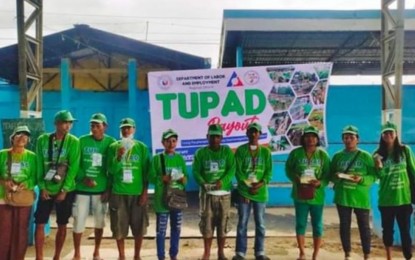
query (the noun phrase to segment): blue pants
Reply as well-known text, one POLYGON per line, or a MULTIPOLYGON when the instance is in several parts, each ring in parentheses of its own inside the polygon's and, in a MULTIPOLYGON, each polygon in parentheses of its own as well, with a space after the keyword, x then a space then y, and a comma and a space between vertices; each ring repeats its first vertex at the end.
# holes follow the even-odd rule
POLYGON ((260 256, 265 254, 264 248, 265 230, 265 226, 264 217, 265 213, 266 203, 262 203, 253 201, 249 201, 249 203, 245 203, 241 200, 238 204, 238 223, 237 227, 236 250, 235 248, 236 254, 244 257, 246 253, 247 249, 247 228, 250 215, 251 208, 253 208, 253 212, 255 223, 255 247, 254 245, 255 256, 260 256))
POLYGON ((156 213, 157 218, 156 227, 156 234, 157 254, 159 260, 165 259, 165 240, 168 220, 170 216, 170 246, 169 255, 173 258, 177 257, 178 252, 182 220, 182 211, 171 211, 167 213, 156 213))

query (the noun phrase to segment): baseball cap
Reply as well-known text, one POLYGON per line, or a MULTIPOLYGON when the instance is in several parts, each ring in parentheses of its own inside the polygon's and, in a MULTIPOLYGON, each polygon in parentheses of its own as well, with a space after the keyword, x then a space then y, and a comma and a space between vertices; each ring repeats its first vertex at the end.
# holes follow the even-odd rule
POLYGON ((397 126, 393 123, 389 121, 387 122, 383 125, 382 124, 381 133, 383 133, 387 131, 392 131, 396 132, 397 130, 397 126))
POLYGON ((128 126, 136 128, 134 127, 136 127, 135 122, 133 119, 129 118, 123 118, 120 122, 120 128, 121 128, 128 126))
POLYGON ((103 124, 107 124, 107 119, 105 115, 101 113, 96 113, 91 116, 90 123, 94 122, 97 123, 103 124))
POLYGON ((178 134, 173 130, 171 129, 170 129, 166 130, 166 131, 162 133, 162 141, 165 140, 169 139, 169 138, 174 136, 174 137, 178 138, 178 134))
POLYGON ((359 134, 358 129, 358 128, 352 125, 348 125, 344 127, 342 131, 342 134, 352 134, 357 136, 359 134))
POLYGON ((316 127, 309 125, 311 126, 306 126, 303 130, 303 135, 310 133, 312 133, 318 136, 319 135, 319 131, 316 127))
POLYGON ((254 129, 255 129, 259 132, 262 132, 262 127, 259 123, 255 122, 251 123, 250 123, 247 128, 247 130, 254 129))
POLYGON ((223 130, 221 125, 219 124, 211 124, 210 126, 209 124, 208 131, 208 135, 218 135, 222 136, 223 134, 223 130))
POLYGON ((76 120, 72 115, 70 111, 66 110, 61 110, 56 113, 54 118, 55 122, 59 121, 64 122, 71 122, 76 120))

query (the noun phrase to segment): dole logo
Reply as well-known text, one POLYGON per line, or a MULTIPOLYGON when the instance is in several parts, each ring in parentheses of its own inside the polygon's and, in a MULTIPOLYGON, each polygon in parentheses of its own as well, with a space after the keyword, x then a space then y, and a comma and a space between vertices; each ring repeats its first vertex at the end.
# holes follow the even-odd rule
POLYGON ((243 85, 243 83, 239 77, 236 73, 237 72, 233 72, 227 84, 227 87, 242 87, 243 85))

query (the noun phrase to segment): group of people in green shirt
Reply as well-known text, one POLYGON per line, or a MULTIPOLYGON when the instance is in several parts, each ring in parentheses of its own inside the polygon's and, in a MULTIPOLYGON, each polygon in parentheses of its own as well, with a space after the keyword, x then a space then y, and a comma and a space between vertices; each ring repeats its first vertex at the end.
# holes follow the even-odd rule
MULTIPOLYGON (((148 213, 148 183, 153 183, 155 188, 154 207, 157 216, 156 229, 157 259, 165 259, 164 245, 168 219, 170 218, 171 236, 169 253, 170 259, 177 259, 182 219, 182 210, 173 210, 167 207, 164 197, 165 186, 184 189, 188 178, 184 158, 175 151, 179 135, 171 129, 164 131, 161 138, 164 151, 151 158, 147 146, 134 138, 136 127, 134 120, 130 118, 123 118, 120 123, 120 140, 116 140, 105 133, 108 126, 106 116, 101 113, 92 114, 90 121, 90 133, 78 138, 70 133, 75 118, 66 109, 56 113, 54 118, 55 132, 43 134, 37 139, 36 153, 24 149, 30 139, 30 131, 27 126, 18 126, 10 137, 12 148, 0 150, 0 223, 1 233, 0 259, 23 259, 27 248, 29 220, 32 206, 18 207, 7 204, 4 198, 9 193, 23 190, 33 190, 37 184, 40 190, 34 213, 36 259, 44 259, 45 226, 54 208, 56 213, 57 229, 53 259, 59 259, 65 242, 67 226, 70 216, 74 218, 73 229, 74 259, 81 259, 81 240, 85 227, 85 223, 91 208, 94 218, 95 248, 93 254, 93 260, 102 259, 99 252, 108 207, 110 218, 111 230, 116 241, 120 259, 125 259, 124 241, 130 229, 134 238, 134 259, 140 259, 141 245, 149 224, 148 213)), ((239 194, 238 207, 239 217, 237 242, 235 259, 244 259, 247 248, 247 226, 251 207, 253 208, 256 225, 255 259, 270 259, 265 256, 264 247, 265 232, 264 219, 265 206, 268 198, 267 185, 271 179, 272 169, 271 152, 258 144, 262 128, 257 122, 247 126, 248 143, 238 148, 235 156, 229 147, 221 144, 223 133, 221 125, 210 125, 207 132, 208 145, 197 150, 193 164, 193 175, 200 188, 200 209, 201 213, 200 230, 204 239, 205 250, 201 259, 209 259, 213 235, 216 229, 219 259, 227 259, 224 253, 226 235, 229 230, 229 215, 232 180, 236 173, 239 194)))
POLYGON ((381 223, 383 231, 383 240, 388 260, 392 259, 392 251, 395 219, 398 224, 402 245, 404 259, 412 259, 412 242, 410 232, 410 222, 412 211, 410 178, 415 178, 415 167, 413 154, 409 146, 402 145, 398 138, 396 125, 390 122, 382 124, 379 146, 372 155, 358 147, 359 139, 359 131, 355 126, 349 125, 343 128, 342 135, 344 149, 335 153, 331 160, 327 153, 319 145, 319 132, 317 128, 309 126, 304 129, 301 139, 301 146, 291 151, 286 162, 286 174, 293 184, 292 195, 295 207, 297 243, 299 250, 298 260, 306 259, 305 250, 305 233, 308 215, 310 215, 313 234, 313 249, 312 259, 317 259, 322 240, 323 226, 322 220, 326 186, 332 181, 334 192, 334 201, 338 211, 340 226, 340 236, 345 259, 350 259, 351 249, 351 237, 350 233, 352 212, 356 215, 364 259, 369 259, 371 251, 370 206, 370 188, 375 181, 379 180, 378 208, 381 214, 381 223))
MULTIPOLYGON (((33 190, 37 184, 40 192, 35 212, 36 229, 35 234, 36 259, 43 259, 44 228, 54 207, 58 226, 56 234, 54 259, 59 259, 66 237, 66 227, 70 216, 74 218, 73 231, 74 259, 81 259, 81 240, 87 217, 91 208, 94 216, 95 248, 93 254, 93 260, 101 259, 99 251, 108 206, 111 230, 116 241, 120 259, 125 259, 124 241, 130 229, 134 238, 134 259, 139 259, 143 239, 149 225, 148 210, 148 184, 153 183, 155 188, 154 201, 154 210, 156 214, 156 242, 158 259, 165 259, 165 240, 167 225, 170 218, 170 247, 168 252, 170 259, 177 259, 183 214, 181 210, 170 209, 166 204, 164 193, 167 186, 184 190, 188 179, 185 160, 176 150, 179 135, 171 128, 162 133, 161 140, 164 150, 152 158, 145 144, 135 139, 136 124, 132 118, 123 118, 120 123, 120 141, 105 134, 108 126, 106 116, 101 113, 92 114, 90 121, 90 133, 78 138, 69 133, 75 119, 69 111, 63 110, 56 113, 54 118, 55 132, 42 134, 37 141, 36 153, 24 149, 30 139, 30 130, 25 126, 18 126, 10 137, 11 148, 0 150, 0 242, 0 259, 24 259, 27 243, 27 229, 32 207, 17 207, 8 205, 4 197, 24 189, 33 190)), ((382 220, 383 236, 387 259, 391 259, 394 220, 398 222, 401 236, 404 259, 412 258, 410 228, 410 219, 412 212, 409 178, 415 175, 415 166, 411 149, 398 141, 396 125, 389 122, 382 126, 379 146, 373 155, 359 148, 359 132, 355 126, 346 126, 342 132, 343 148, 331 158, 319 145, 319 130, 312 126, 304 127, 300 146, 291 151, 286 162, 286 174, 293 184, 292 193, 295 208, 297 241, 299 250, 299 260, 305 259, 305 232, 309 213, 313 231, 314 249, 312 259, 317 259, 323 233, 322 221, 326 187, 331 181, 334 185, 334 201, 337 207, 340 223, 340 236, 346 260, 350 258, 351 248, 350 233, 351 217, 353 210, 357 218, 364 258, 369 260, 371 247, 370 214, 370 186, 379 179, 379 208, 382 220)), ((271 259, 265 254, 265 211, 268 198, 268 185, 272 177, 272 159, 270 149, 258 144, 263 130, 259 123, 253 122, 246 127, 247 142, 236 149, 235 154, 227 145, 223 145, 223 130, 220 124, 208 125, 207 145, 198 149, 195 154, 192 166, 192 175, 199 186, 200 228, 204 244, 203 260, 210 259, 210 251, 216 229, 218 260, 228 259, 224 252, 227 234, 230 228, 229 214, 231 203, 232 181, 236 177, 238 224, 234 260, 246 260, 247 244, 247 227, 252 208, 255 224, 254 255, 257 260, 271 259)))

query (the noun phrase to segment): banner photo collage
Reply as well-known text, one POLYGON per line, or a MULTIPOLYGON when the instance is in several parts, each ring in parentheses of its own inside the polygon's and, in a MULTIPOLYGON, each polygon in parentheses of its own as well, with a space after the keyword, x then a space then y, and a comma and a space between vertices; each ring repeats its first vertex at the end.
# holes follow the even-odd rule
POLYGON ((303 128, 308 125, 313 125, 319 129, 320 140, 323 147, 327 146, 325 119, 325 109, 332 63, 316 63, 310 64, 269 66, 194 70, 152 72, 148 73, 153 154, 163 151, 161 140, 162 132, 168 129, 172 129, 178 133, 179 137, 176 151, 184 156, 187 162, 192 162, 195 151, 200 147, 207 145, 207 129, 210 124, 221 124, 224 130, 222 143, 228 145, 233 149, 247 142, 246 131, 248 125, 253 122, 259 122, 262 126, 260 144, 269 147, 273 154, 284 154, 299 146, 303 128))

